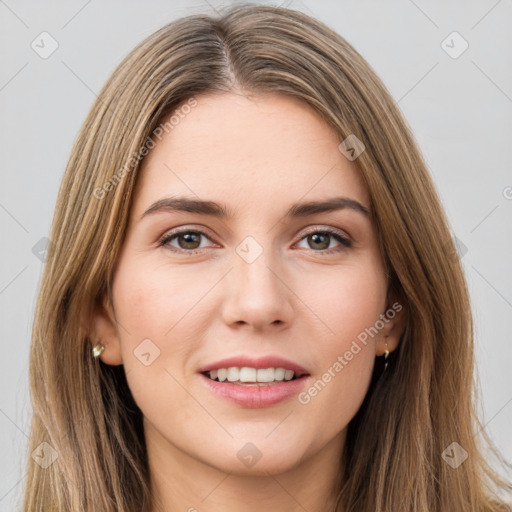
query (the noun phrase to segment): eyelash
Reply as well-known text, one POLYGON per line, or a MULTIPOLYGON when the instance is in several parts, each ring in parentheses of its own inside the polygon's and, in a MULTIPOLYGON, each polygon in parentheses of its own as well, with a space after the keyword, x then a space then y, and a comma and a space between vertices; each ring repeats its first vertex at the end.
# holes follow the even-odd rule
MULTIPOLYGON (((340 252, 349 248, 352 246, 352 242, 348 239, 342 236, 338 232, 328 229, 315 229, 305 233, 299 241, 300 242, 309 235, 318 234, 326 234, 331 236, 340 243, 340 246, 334 248, 322 250, 316 250, 312 249, 310 250, 316 253, 330 255, 330 254, 340 252)), ((199 230, 187 229, 183 229, 174 231, 163 236, 158 242, 158 246, 165 246, 173 239, 180 235, 190 233, 198 234, 210 239, 207 234, 199 230)), ((188 250, 176 248, 177 247, 168 246, 171 251, 179 253, 186 253, 191 255, 199 253, 205 248, 188 250)))

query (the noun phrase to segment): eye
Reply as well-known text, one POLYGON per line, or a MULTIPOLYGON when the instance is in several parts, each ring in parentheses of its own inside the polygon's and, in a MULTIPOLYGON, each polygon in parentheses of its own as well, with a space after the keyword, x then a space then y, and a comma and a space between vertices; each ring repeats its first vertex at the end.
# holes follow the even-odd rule
MULTIPOLYGON (((310 247, 313 251, 328 254, 341 251, 351 247, 353 242, 336 231, 325 229, 316 229, 308 232, 302 237, 300 241, 305 240, 312 243, 310 247), (338 242, 338 246, 334 247, 330 247, 331 243, 333 239, 338 242)), ((211 240, 204 232, 197 230, 183 229, 166 234, 158 243, 158 246, 166 246, 175 252, 179 252, 193 254, 202 250, 205 246, 201 244, 201 237, 211 240), (172 243, 176 242, 177 246, 172 243)))
POLYGON ((201 245, 201 237, 208 238, 206 234, 201 231, 186 229, 179 231, 175 231, 165 235, 158 243, 159 246, 170 246, 171 249, 180 252, 194 253, 205 247, 201 245), (176 239, 178 247, 170 243, 176 239))
POLYGON ((320 252, 329 254, 332 252, 339 252, 351 247, 352 243, 349 239, 343 236, 336 231, 326 229, 320 230, 316 229, 308 232, 301 240, 306 240, 311 243, 308 245, 316 252, 320 252), (330 247, 332 239, 336 240, 340 244, 334 248, 330 247))

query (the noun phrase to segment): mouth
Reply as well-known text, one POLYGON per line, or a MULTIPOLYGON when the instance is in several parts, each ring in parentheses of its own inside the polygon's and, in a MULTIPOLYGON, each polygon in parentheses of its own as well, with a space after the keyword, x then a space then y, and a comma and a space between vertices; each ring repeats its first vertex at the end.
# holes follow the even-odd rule
POLYGON ((264 408, 286 402, 290 400, 306 387, 311 377, 309 373, 294 372, 293 370, 280 367, 274 368, 234 367, 228 367, 198 372, 203 382, 209 390, 220 398, 228 401, 237 406, 245 408, 264 408))
POLYGON ((298 372, 280 367, 261 368, 247 367, 227 367, 201 372, 206 377, 213 381, 246 386, 268 386, 297 380, 310 374, 303 372, 298 372))

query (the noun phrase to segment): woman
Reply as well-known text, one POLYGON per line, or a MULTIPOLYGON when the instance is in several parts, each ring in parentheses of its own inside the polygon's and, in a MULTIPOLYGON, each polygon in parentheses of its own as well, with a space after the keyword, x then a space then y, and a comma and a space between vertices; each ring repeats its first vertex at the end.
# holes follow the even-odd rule
POLYGON ((476 434, 481 430, 473 403, 473 337, 469 297, 446 218, 419 150, 392 97, 364 59, 341 36, 303 13, 277 7, 244 5, 231 8, 219 18, 196 14, 170 23, 146 39, 123 60, 97 97, 73 148, 58 197, 48 258, 35 316, 30 366, 33 411, 24 510, 142 511, 259 510, 465 512, 511 510, 497 491, 512 490, 487 464, 476 434), (31 456, 39 449, 45 463, 31 456))

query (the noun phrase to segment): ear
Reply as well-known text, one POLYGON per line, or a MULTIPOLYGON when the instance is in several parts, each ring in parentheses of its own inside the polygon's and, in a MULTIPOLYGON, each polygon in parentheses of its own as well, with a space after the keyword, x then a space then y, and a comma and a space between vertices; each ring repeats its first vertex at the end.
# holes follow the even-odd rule
POLYGON ((114 308, 106 296, 105 296, 101 304, 96 304, 92 314, 91 329, 93 346, 99 343, 105 347, 101 355, 99 356, 104 363, 115 366, 123 363, 119 331, 114 308))
POLYGON ((376 349, 377 351, 377 355, 383 355, 387 349, 389 352, 393 352, 398 346, 401 337, 405 329, 407 313, 404 300, 399 300, 395 294, 388 292, 387 304, 386 309, 381 318, 383 318, 384 326, 381 331, 376 349))

